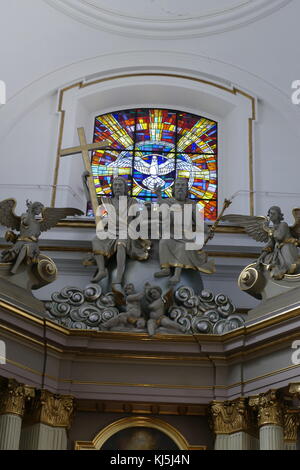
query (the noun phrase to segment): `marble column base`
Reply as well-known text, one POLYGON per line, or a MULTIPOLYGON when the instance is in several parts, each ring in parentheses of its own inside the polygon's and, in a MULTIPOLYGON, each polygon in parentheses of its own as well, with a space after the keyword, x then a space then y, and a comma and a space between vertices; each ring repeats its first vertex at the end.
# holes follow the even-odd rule
POLYGON ((24 428, 21 434, 20 449, 25 450, 67 450, 67 438, 66 429, 61 427, 54 427, 48 426, 42 423, 38 423, 24 428))
POLYGON ((0 416, 0 450, 19 450, 20 437, 21 433, 22 419, 20 416, 12 414, 4 414, 0 416))

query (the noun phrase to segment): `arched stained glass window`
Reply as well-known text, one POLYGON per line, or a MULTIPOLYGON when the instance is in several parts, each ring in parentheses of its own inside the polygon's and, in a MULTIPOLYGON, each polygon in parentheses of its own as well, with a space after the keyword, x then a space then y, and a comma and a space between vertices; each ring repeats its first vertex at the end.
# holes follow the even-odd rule
POLYGON ((128 181, 131 195, 139 199, 148 201, 156 198, 154 191, 156 184, 161 187, 163 197, 170 197, 172 193, 172 187, 176 176, 189 179, 190 198, 197 200, 200 205, 204 207, 206 220, 214 220, 217 216, 217 122, 209 119, 184 112, 165 109, 152 109, 144 108, 118 111, 95 117, 94 142, 109 141, 108 147, 94 152, 92 156, 92 169, 95 187, 98 196, 111 195, 111 182, 114 177, 119 175, 125 177, 128 181))

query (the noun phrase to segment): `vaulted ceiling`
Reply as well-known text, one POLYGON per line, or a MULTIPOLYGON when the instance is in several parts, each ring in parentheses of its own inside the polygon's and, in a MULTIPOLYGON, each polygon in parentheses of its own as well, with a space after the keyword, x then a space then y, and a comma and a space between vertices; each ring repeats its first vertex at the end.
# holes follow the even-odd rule
POLYGON ((289 98, 291 81, 299 78, 300 72, 297 57, 297 45, 299 41, 299 24, 300 2, 296 0, 212 0, 208 2, 203 0, 127 0, 25 0, 1 0, 0 31, 0 79, 5 80, 9 98, 39 79, 69 65, 101 55, 132 51, 164 51, 188 53, 206 57, 237 69, 247 71, 289 98))

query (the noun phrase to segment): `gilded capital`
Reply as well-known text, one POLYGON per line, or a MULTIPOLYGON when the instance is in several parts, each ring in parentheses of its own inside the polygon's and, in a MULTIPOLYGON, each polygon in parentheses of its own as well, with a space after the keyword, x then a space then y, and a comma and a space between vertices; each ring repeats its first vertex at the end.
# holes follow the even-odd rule
POLYGON ((276 390, 271 390, 266 393, 263 393, 257 396, 253 397, 249 399, 249 404, 253 409, 257 411, 258 423, 259 427, 272 424, 274 425, 283 426, 283 404, 277 396, 276 390))
POLYGON ((300 399, 300 383, 291 383, 289 386, 289 393, 296 398, 300 399))
POLYGON ((230 434, 242 431, 253 433, 253 429, 254 429, 252 413, 247 406, 247 399, 242 397, 235 400, 221 402, 217 401, 213 401, 210 406, 212 426, 215 434, 230 434))
POLYGON ((67 395, 62 395, 54 394, 46 390, 42 390, 37 393, 34 401, 32 403, 30 414, 30 421, 36 423, 42 423, 54 427, 62 427, 69 428, 71 424, 71 420, 74 408, 74 397, 67 395))
POLYGON ((284 440, 287 441, 296 442, 298 437, 298 428, 300 424, 300 418, 299 413, 294 413, 290 411, 286 410, 284 414, 284 440))
POLYGON ((16 380, 12 379, 3 379, 0 384, 0 414, 13 414, 18 415, 22 417, 24 413, 25 409, 25 404, 27 400, 34 397, 35 392, 34 388, 21 384, 19 384, 16 380))

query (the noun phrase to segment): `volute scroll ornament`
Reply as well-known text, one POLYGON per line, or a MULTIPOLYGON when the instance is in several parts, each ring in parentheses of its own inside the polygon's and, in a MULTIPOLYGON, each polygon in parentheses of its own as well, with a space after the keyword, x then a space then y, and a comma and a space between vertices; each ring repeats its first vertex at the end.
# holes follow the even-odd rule
POLYGON ((249 404, 257 413, 258 422, 258 426, 261 427, 265 425, 272 425, 283 426, 283 419, 284 409, 283 404, 277 395, 277 390, 271 390, 266 393, 263 393, 255 397, 249 398, 249 404))

